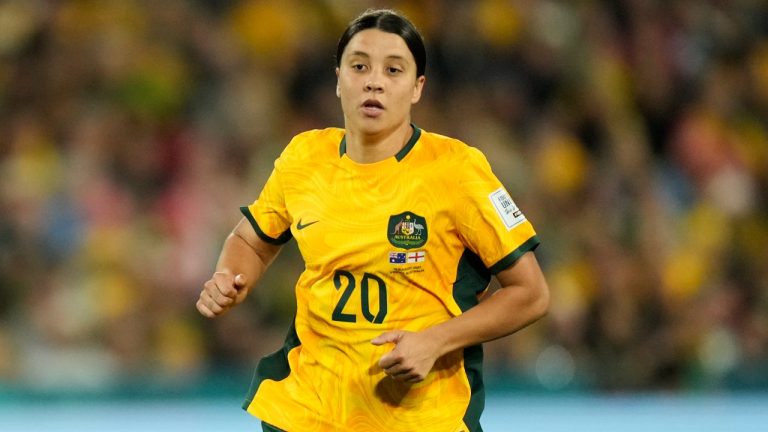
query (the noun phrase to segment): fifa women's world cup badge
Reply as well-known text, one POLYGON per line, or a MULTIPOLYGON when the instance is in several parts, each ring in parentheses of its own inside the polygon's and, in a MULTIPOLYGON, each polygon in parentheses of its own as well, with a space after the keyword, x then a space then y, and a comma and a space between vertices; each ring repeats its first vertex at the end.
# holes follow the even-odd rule
POLYGON ((426 244, 428 237, 428 231, 425 218, 410 212, 404 212, 397 215, 393 215, 389 217, 387 236, 390 243, 397 248, 410 249, 422 247, 426 244))

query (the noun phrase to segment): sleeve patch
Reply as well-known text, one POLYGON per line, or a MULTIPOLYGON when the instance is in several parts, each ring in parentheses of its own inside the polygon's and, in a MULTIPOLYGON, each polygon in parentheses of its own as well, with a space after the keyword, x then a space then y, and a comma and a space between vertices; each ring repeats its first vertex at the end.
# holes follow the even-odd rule
POLYGON ((508 231, 527 220, 521 211, 517 206, 505 189, 502 187, 488 195, 491 201, 498 214, 508 231))

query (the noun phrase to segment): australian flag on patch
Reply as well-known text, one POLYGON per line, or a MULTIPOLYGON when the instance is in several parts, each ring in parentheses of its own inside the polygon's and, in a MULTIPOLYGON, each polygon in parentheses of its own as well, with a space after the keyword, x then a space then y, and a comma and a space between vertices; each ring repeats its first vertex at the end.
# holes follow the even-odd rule
POLYGON ((390 252, 389 257, 389 262, 392 264, 401 264, 406 263, 406 253, 402 252, 390 252))

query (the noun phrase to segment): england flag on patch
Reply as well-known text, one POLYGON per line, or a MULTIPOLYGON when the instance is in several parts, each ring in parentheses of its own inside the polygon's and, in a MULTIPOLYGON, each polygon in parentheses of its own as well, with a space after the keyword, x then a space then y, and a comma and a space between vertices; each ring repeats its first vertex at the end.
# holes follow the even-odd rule
POLYGON ((406 263, 406 253, 402 252, 390 252, 389 257, 389 262, 392 264, 401 264, 406 263))
POLYGON ((408 252, 407 255, 407 263, 414 263, 423 262, 425 261, 426 251, 418 251, 414 252, 408 252))

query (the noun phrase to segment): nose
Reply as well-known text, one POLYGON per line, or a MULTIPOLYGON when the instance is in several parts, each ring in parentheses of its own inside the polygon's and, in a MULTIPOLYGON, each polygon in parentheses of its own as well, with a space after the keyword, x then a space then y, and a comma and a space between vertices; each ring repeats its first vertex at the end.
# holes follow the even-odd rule
POLYGON ((380 79, 376 74, 372 74, 366 82, 365 85, 365 92, 379 92, 383 90, 383 86, 380 79))
POLYGON ((365 86, 365 90, 368 91, 375 91, 373 92, 381 91, 382 87, 381 84, 375 81, 368 81, 365 86))

